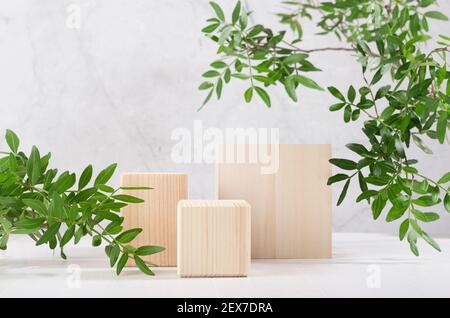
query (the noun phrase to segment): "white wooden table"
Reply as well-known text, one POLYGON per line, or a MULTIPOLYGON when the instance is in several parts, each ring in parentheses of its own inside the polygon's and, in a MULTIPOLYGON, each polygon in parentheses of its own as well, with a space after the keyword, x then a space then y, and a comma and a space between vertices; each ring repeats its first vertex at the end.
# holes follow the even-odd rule
POLYGON ((435 297, 450 296, 450 239, 437 239, 444 251, 439 254, 424 244, 420 245, 421 257, 417 258, 410 253, 407 244, 399 242, 397 238, 378 234, 353 234, 335 233, 333 239, 333 260, 260 260, 252 262, 250 277, 244 278, 177 278, 175 268, 155 268, 156 277, 145 276, 134 269, 125 269, 121 277, 116 277, 115 272, 110 269, 102 248, 92 248, 88 239, 76 248, 70 246, 65 250, 69 258, 66 262, 45 247, 35 247, 32 241, 25 237, 15 237, 11 240, 8 251, 0 253, 0 297, 196 297, 435 297))

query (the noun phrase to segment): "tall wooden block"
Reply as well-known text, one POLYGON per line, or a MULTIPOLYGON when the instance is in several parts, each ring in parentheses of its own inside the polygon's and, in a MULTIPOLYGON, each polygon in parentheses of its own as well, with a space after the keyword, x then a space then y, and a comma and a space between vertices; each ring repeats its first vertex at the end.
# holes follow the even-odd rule
MULTIPOLYGON (((180 200, 187 199, 188 195, 188 178, 186 174, 172 173, 126 173, 121 175, 121 185, 127 186, 144 186, 153 188, 153 190, 124 190, 123 193, 129 194, 145 200, 145 203, 131 204, 121 210, 124 217, 124 229, 134 228, 138 227, 144 229, 133 242, 134 246, 151 245, 165 246, 166 250, 160 253, 153 255, 144 257, 144 259, 158 266, 176 266, 177 262, 176 257, 177 244, 176 235, 176 221, 177 205, 180 200)), ((134 265, 134 261, 129 261, 128 266, 134 265)))
POLYGON ((251 225, 250 214, 250 205, 246 202, 241 200, 233 201, 180 201, 178 208, 177 222, 178 236, 178 275, 184 277, 217 277, 248 276, 251 255, 250 250, 250 229, 251 225))
POLYGON ((250 153, 254 154, 261 150, 261 146, 255 145, 228 145, 220 150, 222 158, 217 165, 216 174, 218 199, 242 199, 248 201, 252 208, 252 258, 282 259, 329 258, 332 252, 332 196, 331 189, 327 184, 327 180, 331 174, 331 166, 328 161, 331 155, 331 145, 279 145, 277 157, 279 168, 269 173, 263 169, 268 165, 256 160, 250 160, 250 153), (245 154, 245 159, 236 162, 229 159, 236 159, 239 152, 245 154), (233 151, 235 156, 226 157, 233 151))

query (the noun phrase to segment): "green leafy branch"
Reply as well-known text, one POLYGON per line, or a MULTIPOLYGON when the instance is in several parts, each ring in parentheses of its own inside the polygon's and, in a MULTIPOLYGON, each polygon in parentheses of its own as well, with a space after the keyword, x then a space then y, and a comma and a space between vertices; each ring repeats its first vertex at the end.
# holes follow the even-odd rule
POLYGON ((115 189, 107 185, 118 165, 113 164, 102 170, 91 183, 93 172, 93 165, 88 165, 77 180, 75 173, 66 171, 58 175, 57 169, 48 169, 51 153, 41 156, 37 147, 33 146, 29 157, 19 150, 20 140, 13 131, 7 129, 5 138, 11 152, 1 152, 0 165, 0 249, 6 250, 10 235, 27 235, 33 239, 37 245, 48 245, 53 251, 59 246, 60 254, 63 259, 67 258, 63 248, 71 241, 77 245, 84 236, 91 236, 92 245, 96 247, 106 243, 105 251, 110 260, 110 267, 116 266, 116 274, 121 273, 129 258, 133 258, 137 266, 144 274, 155 275, 141 257, 163 251, 164 247, 154 246, 143 246, 136 248, 130 244, 143 229, 137 228, 124 231, 122 224, 124 219, 119 211, 129 203, 142 203, 142 199, 130 195, 120 194, 118 190, 150 190, 151 188, 134 186, 115 189))
POLYGON ((249 27, 248 20, 250 13, 245 11, 238 0, 232 14, 231 21, 227 21, 223 12, 219 5, 214 2, 210 3, 217 16, 208 20, 208 25, 202 31, 219 46, 218 53, 222 55, 220 59, 210 64, 212 68, 202 75, 206 80, 198 88, 208 92, 201 108, 209 102, 215 92, 218 99, 221 98, 223 84, 228 84, 232 78, 243 80, 248 82, 250 86, 244 91, 244 98, 246 102, 251 102, 255 91, 267 107, 271 107, 271 99, 265 87, 274 85, 278 82, 283 83, 289 96, 297 102, 296 88, 300 85, 319 90, 323 89, 314 81, 303 73, 319 71, 308 59, 309 55, 300 49, 289 46, 282 46, 286 31, 276 33, 260 24, 249 27))
POLYGON ((200 85, 200 89, 209 91, 202 107, 211 99, 215 90, 218 100, 222 94, 223 83, 229 83, 233 77, 251 83, 244 93, 245 102, 250 102, 255 90, 267 106, 271 106, 270 96, 267 87, 281 84, 290 98, 297 103, 299 86, 321 90, 319 85, 304 73, 321 71, 308 60, 314 52, 337 51, 350 52, 361 66, 364 85, 357 89, 353 85, 344 90, 345 94, 335 87, 329 87, 327 91, 339 101, 329 107, 332 112, 342 112, 344 122, 358 121, 364 118, 362 131, 367 138, 367 145, 351 143, 346 147, 361 158, 357 161, 346 159, 330 159, 331 163, 344 171, 333 176, 328 180, 329 185, 340 182, 344 184, 337 203, 342 205, 352 181, 357 179, 361 192, 356 201, 367 201, 371 206, 373 218, 378 220, 384 209, 390 208, 385 217, 387 222, 402 220, 399 229, 399 240, 406 238, 413 253, 418 255, 417 241, 419 237, 439 251, 439 246, 422 228, 424 223, 440 220, 439 214, 432 211, 422 211, 443 204, 446 211, 450 212, 450 173, 446 173, 437 181, 427 177, 416 168, 417 160, 408 157, 408 150, 413 143, 428 155, 433 152, 426 144, 426 138, 437 140, 442 145, 447 139, 447 131, 450 126, 450 74, 448 67, 447 54, 450 50, 450 37, 440 34, 436 48, 426 51, 426 45, 431 39, 429 32, 429 19, 449 21, 442 12, 428 8, 436 4, 437 0, 376 0, 343 0, 325 1, 300 0, 281 2, 288 7, 287 12, 277 14, 282 24, 290 29, 277 32, 260 24, 249 26, 248 19, 249 15, 238 0, 229 22, 218 3, 210 2, 216 17, 208 19, 208 25, 201 31, 218 45, 219 60, 211 64, 213 69, 219 65, 223 72, 211 70, 202 75, 208 80, 200 85), (348 46, 309 49, 302 47, 303 28, 302 24, 305 19, 311 20, 318 15, 317 27, 320 35, 333 34, 348 46))

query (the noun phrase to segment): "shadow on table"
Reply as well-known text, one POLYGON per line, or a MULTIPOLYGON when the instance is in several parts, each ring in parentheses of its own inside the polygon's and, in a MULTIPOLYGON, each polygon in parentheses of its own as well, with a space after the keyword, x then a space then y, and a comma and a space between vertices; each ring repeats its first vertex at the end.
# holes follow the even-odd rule
POLYGON ((0 259, 0 276, 2 280, 21 280, 33 278, 51 278, 65 276, 69 277, 79 275, 82 280, 135 280, 158 279, 173 279, 177 278, 176 272, 176 268, 162 268, 156 267, 152 268, 156 275, 154 277, 146 275, 141 272, 136 268, 124 268, 120 276, 116 275, 115 268, 110 268, 107 261, 95 259, 73 258, 66 261, 62 260, 38 260, 16 259, 0 259))
MULTIPOLYGON (((136 268, 132 267, 125 268, 119 277, 115 274, 115 268, 109 268, 108 259, 88 258, 75 257, 66 261, 62 260, 42 259, 44 260, 10 259, 1 259, 0 264, 0 276, 6 280, 20 280, 34 278, 38 278, 49 279, 64 276, 69 278, 78 275, 84 281, 99 281, 106 280, 111 281, 118 280, 122 281, 167 280, 178 279, 176 272, 176 268, 160 267, 155 267, 151 269, 157 274, 153 277, 145 275, 136 268)), ((254 278, 263 277, 282 277, 310 270, 317 267, 322 269, 332 267, 335 271, 340 269, 335 266, 356 265, 370 265, 374 264, 381 265, 417 265, 422 264, 427 261, 426 259, 402 258, 397 258, 393 257, 357 259, 340 255, 334 255, 332 259, 296 260, 281 260, 261 259, 252 261, 252 266, 250 277, 254 278), (274 266, 280 268, 275 269, 274 266)), ((223 278, 229 280, 232 278, 223 278)))

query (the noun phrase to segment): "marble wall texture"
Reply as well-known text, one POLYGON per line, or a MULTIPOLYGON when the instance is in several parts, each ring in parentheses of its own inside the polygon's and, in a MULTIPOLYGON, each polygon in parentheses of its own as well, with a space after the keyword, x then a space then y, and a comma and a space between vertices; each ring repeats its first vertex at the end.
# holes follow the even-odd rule
MULTIPOLYGON (((202 112, 195 112, 205 96, 196 89, 202 79, 201 74, 214 59, 215 46, 202 36, 200 30, 211 13, 208 2, 203 0, 1 0, 0 6, 0 129, 12 128, 20 135, 24 149, 28 149, 34 144, 39 145, 42 151, 53 151, 53 165, 80 172, 84 165, 91 163, 98 169, 112 162, 119 162, 119 172, 132 171, 187 171, 190 178, 190 197, 210 199, 214 196, 214 167, 209 164, 177 164, 172 160, 171 151, 174 144, 170 134, 177 128, 192 128, 195 120, 201 120, 204 127, 248 127, 279 128, 281 143, 332 143, 335 157, 353 156, 344 146, 348 142, 364 142, 359 123, 344 125, 341 116, 328 112, 328 106, 335 101, 327 93, 309 90, 300 90, 300 101, 296 104, 290 101, 281 87, 272 89, 273 107, 268 109, 256 99, 252 104, 245 104, 242 95, 245 85, 237 80, 225 88, 222 102, 213 101, 202 112)), ((315 53, 311 59, 325 71, 313 76, 323 86, 333 85, 344 88, 350 84, 362 85, 359 67, 347 53, 315 53)), ((398 223, 387 224, 382 220, 373 222, 368 206, 347 200, 342 206, 334 208, 334 231, 397 233, 398 223)), ((420 167, 431 176, 436 178, 449 169, 450 147, 430 143, 435 156, 427 156, 414 149, 410 152, 421 160, 420 167)), ((280 29, 273 14, 282 8, 281 1, 265 0, 247 0, 248 7, 255 11, 251 22, 262 22, 280 29)), ((305 48, 339 45, 333 37, 316 37, 314 25, 308 22, 305 26, 305 48)), ((430 233, 445 236, 450 234, 450 217, 442 211, 442 220, 427 227, 430 233)), ((435 35, 449 31, 449 22, 432 22, 432 30, 435 35)), ((442 10, 450 16, 450 1, 440 1, 442 10)), ((349 192, 349 198, 355 197, 358 187, 354 183, 349 192)), ((230 11, 234 1, 219 1, 230 11)), ((340 187, 333 190, 336 202, 340 187)), ((118 183, 118 173, 113 182, 118 183)))

